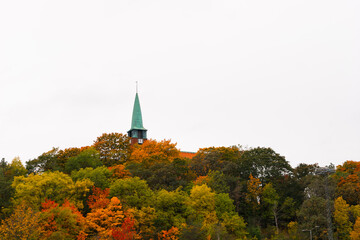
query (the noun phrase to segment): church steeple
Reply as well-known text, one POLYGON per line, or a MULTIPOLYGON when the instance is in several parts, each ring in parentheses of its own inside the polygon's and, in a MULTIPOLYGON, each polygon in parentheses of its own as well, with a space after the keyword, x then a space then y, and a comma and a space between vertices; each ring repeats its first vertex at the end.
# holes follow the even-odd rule
POLYGON ((147 132, 147 128, 146 130, 143 126, 142 116, 139 98, 138 94, 138 90, 136 93, 134 105, 133 110, 131 128, 128 132, 128 135, 131 139, 131 144, 136 144, 134 143, 142 144, 147 138, 146 134, 147 132))

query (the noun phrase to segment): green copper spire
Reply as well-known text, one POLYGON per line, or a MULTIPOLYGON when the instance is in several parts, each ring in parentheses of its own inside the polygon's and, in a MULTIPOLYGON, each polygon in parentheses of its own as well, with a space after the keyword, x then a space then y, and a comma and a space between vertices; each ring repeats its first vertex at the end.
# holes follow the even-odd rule
POLYGON ((143 126, 142 115, 141 110, 140 103, 138 95, 138 93, 136 93, 136 95, 133 110, 132 120, 131 129, 130 131, 135 129, 138 130, 146 130, 143 126))

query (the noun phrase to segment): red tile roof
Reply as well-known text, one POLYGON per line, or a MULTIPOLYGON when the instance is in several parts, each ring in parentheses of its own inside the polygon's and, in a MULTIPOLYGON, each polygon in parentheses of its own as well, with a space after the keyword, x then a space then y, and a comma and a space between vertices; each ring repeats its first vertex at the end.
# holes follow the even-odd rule
POLYGON ((197 154, 193 152, 187 152, 181 151, 180 154, 181 157, 185 157, 191 159, 197 154))

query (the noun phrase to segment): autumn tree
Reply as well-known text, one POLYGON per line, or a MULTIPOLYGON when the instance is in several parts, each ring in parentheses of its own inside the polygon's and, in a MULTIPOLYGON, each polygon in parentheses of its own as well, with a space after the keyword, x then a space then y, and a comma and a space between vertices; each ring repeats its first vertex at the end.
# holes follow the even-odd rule
POLYGON ((24 203, 20 203, 15 207, 14 211, 8 219, 1 221, 0 232, 1 239, 6 240, 21 239, 25 239, 34 240, 39 239, 41 231, 39 224, 39 212, 35 211, 26 204, 24 203))
POLYGON ((236 214, 233 215, 229 214, 224 214, 222 218, 223 218, 221 225, 225 227, 226 231, 231 235, 236 237, 236 239, 246 239, 247 234, 248 235, 246 223, 243 218, 243 217, 236 214))
POLYGON ((129 162, 134 163, 141 163, 145 167, 149 167, 157 163, 165 163, 172 162, 176 158, 180 158, 180 151, 176 147, 176 143, 171 143, 170 140, 166 140, 158 141, 150 139, 146 141, 141 145, 137 144, 132 145, 130 159, 129 157, 129 162))
POLYGON ((334 219, 336 230, 336 236, 340 239, 341 239, 345 240, 350 239, 350 232, 352 228, 352 224, 349 219, 349 217, 350 207, 342 197, 338 197, 335 201, 334 206, 335 210, 334 215, 334 219))
POLYGON ((247 182, 245 198, 246 205, 245 206, 245 213, 248 221, 250 225, 250 233, 255 236, 260 237, 260 231, 259 227, 260 223, 260 212, 259 214, 260 207, 260 203, 261 195, 263 190, 260 179, 254 177, 250 174, 249 180, 247 182))
POLYGON ((252 176, 252 174, 250 174, 249 179, 247 183, 247 188, 246 201, 249 203, 253 210, 257 210, 260 206, 260 199, 263 189, 261 185, 261 183, 259 179, 252 176))
POLYGON ((115 165, 108 168, 111 171, 112 175, 112 179, 121 179, 131 177, 131 175, 130 171, 125 168, 125 165, 121 164, 117 164, 119 165, 115 165))
POLYGON ((105 208, 110 202, 109 196, 110 190, 109 188, 103 189, 93 186, 92 190, 92 194, 88 197, 88 201, 87 203, 90 209, 94 209, 105 208))
POLYGON ((132 240, 138 237, 138 235, 135 230, 134 228, 134 224, 135 222, 132 218, 128 217, 126 217, 121 226, 122 227, 117 227, 112 229, 112 238, 115 240, 132 240))
POLYGON ((157 213, 155 208, 148 206, 139 208, 134 208, 128 209, 129 214, 134 218, 134 227, 136 231, 137 232, 138 232, 142 239, 150 239, 148 240, 154 239, 157 235, 155 224, 157 217, 157 213))
POLYGON ((90 213, 87 214, 86 219, 87 231, 89 234, 89 236, 97 236, 101 239, 106 239, 110 238, 113 234, 113 230, 120 231, 116 228, 121 228, 126 218, 126 214, 123 210, 122 206, 119 199, 115 197, 113 197, 108 205, 104 208, 93 208, 90 213))
POLYGON ((208 186, 204 184, 205 185, 199 185, 201 186, 196 185, 192 188, 190 193, 188 205, 194 213, 198 216, 202 216, 204 217, 210 213, 215 211, 215 193, 211 191, 211 190, 208 186))
POLYGON ((135 222, 130 213, 124 212, 122 206, 120 206, 120 201, 116 198, 112 198, 111 200, 108 198, 110 191, 108 188, 103 190, 99 188, 93 187, 92 192, 88 199, 88 205, 91 210, 91 214, 87 217, 88 219, 88 231, 92 235, 105 238, 111 234, 113 239, 127 240, 131 240, 137 238, 138 236, 135 231, 135 227, 134 226, 135 222), (112 222, 112 220, 103 215, 110 211, 110 218, 115 215, 119 221, 112 222), (105 220, 108 222, 107 225, 101 225, 101 220, 105 220), (119 217, 120 215, 124 215, 123 221, 119 217), (109 208, 111 204, 113 207, 109 208))
POLYGON ((161 240, 176 240, 180 239, 178 237, 180 233, 179 229, 175 227, 173 227, 167 231, 163 230, 159 235, 158 239, 161 240))
POLYGON ((360 240, 360 217, 358 217, 355 222, 354 226, 353 231, 351 231, 350 235, 350 239, 353 240, 360 240))
POLYGON ((336 170, 336 172, 333 177, 337 182, 337 187, 336 191, 338 196, 342 196, 345 201, 351 205, 355 205, 360 203, 360 162, 352 161, 346 161, 343 165, 339 165, 336 170))
POLYGON ((289 239, 294 240, 298 240, 298 224, 299 223, 295 222, 292 221, 288 223, 287 227, 289 238, 289 239))
POLYGON ((86 235, 85 230, 85 219, 75 206, 70 203, 69 201, 65 200, 61 206, 53 201, 48 199, 42 204, 42 208, 40 216, 40 223, 39 223, 42 228, 42 234, 45 239, 85 239, 86 235))
POLYGON ((130 146, 130 141, 127 135, 119 133, 104 133, 94 141, 93 147, 100 153, 100 159, 105 166, 111 166, 125 163, 128 158, 130 146))
POLYGON ((187 204, 188 206, 188 210, 190 217, 194 222, 198 221, 202 223, 204 230, 205 228, 210 236, 211 231, 214 226, 218 221, 216 214, 215 207, 216 207, 215 202, 216 204, 215 193, 205 184, 200 186, 196 185, 191 189, 189 199, 187 204))
POLYGON ((28 204, 35 209, 40 209, 41 203, 48 199, 52 199, 57 203, 62 204, 66 198, 73 203, 79 208, 83 208, 83 200, 90 188, 93 184, 89 179, 85 179, 74 183, 70 176, 60 172, 46 172, 40 175, 31 174, 26 177, 23 176, 15 177, 14 182, 11 184, 15 191, 14 200, 14 204, 18 204, 23 201, 24 201, 28 204))
POLYGON ((19 176, 23 176, 27 174, 27 170, 26 169, 23 165, 19 157, 15 157, 10 164, 7 171, 6 170, 5 174, 10 176, 12 177, 19 176))

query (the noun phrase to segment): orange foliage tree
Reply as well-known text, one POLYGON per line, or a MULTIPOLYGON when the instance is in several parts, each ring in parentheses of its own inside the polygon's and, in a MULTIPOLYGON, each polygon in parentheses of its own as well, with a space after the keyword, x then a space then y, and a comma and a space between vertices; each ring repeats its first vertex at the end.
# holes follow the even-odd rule
POLYGON ((246 200, 252 207, 255 210, 259 208, 260 202, 260 198, 262 191, 261 183, 259 179, 258 178, 254 178, 250 173, 249 179, 247 183, 247 187, 246 200))
POLYGON ((87 202, 90 209, 96 209, 103 208, 107 207, 110 202, 110 199, 108 198, 110 191, 109 187, 103 190, 101 188, 93 187, 92 189, 92 193, 88 198, 88 202, 87 202))
POLYGON ((357 217, 357 218, 354 225, 353 231, 351 231, 350 235, 350 239, 353 240, 360 240, 360 217, 357 217))
MULTIPOLYGON (((114 229, 116 237, 119 232, 121 233, 130 235, 135 234, 132 230, 132 225, 125 221, 127 216, 126 217, 127 213, 122 210, 122 206, 119 199, 117 197, 113 197, 107 206, 103 208, 93 208, 90 213, 87 214, 86 219, 87 230, 90 236, 96 236, 102 239, 106 239, 111 238, 113 234, 114 229)), ((98 204, 95 205, 99 206, 98 204)))
POLYGON ((100 154, 100 159, 103 163, 103 164, 107 166, 111 166, 124 163, 127 160, 129 151, 130 143, 128 136, 120 133, 105 133, 96 139, 93 146, 100 154))
POLYGON ((207 175, 205 176, 199 176, 193 181, 194 185, 200 185, 207 184, 209 180, 209 176, 207 175))
POLYGON ((75 206, 70 203, 69 201, 65 200, 61 206, 53 201, 47 200, 42 204, 42 208, 40 216, 40 225, 42 229, 42 234, 45 239, 57 239, 62 238, 79 239, 77 240, 85 239, 87 235, 85 232, 85 219, 75 206))
POLYGON ((114 240, 132 240, 136 238, 137 236, 137 235, 134 229, 134 225, 135 221, 131 218, 127 216, 121 226, 122 227, 113 228, 112 231, 112 236, 114 240))
POLYGON ((143 163, 143 165, 148 167, 153 165, 157 163, 161 163, 172 162, 176 158, 180 158, 180 151, 176 147, 176 143, 171 143, 170 140, 163 140, 159 142, 151 139, 146 141, 141 145, 136 144, 132 145, 130 159, 129 157, 129 162, 138 163, 143 163))
POLYGON ((160 240, 177 240, 180 238, 178 237, 180 232, 178 228, 174 227, 173 227, 167 231, 163 230, 159 235, 158 238, 160 240))
POLYGON ((121 164, 117 165, 109 167, 109 169, 112 173, 112 178, 117 179, 121 179, 130 177, 131 175, 129 171, 125 169, 125 166, 121 164))
POLYGON ((355 205, 360 203, 360 162, 352 161, 347 161, 342 165, 337 166, 337 169, 335 174, 334 177, 337 181, 337 192, 338 196, 342 196, 344 200, 348 203, 352 205, 355 205))

